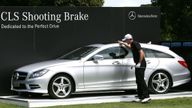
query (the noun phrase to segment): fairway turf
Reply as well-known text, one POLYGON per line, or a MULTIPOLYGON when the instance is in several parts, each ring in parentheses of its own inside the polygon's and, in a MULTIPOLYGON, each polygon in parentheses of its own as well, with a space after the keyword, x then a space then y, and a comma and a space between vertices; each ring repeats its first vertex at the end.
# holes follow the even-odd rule
POLYGON ((192 108, 192 98, 177 98, 175 99, 158 100, 153 100, 149 103, 144 104, 140 103, 128 102, 112 103, 95 104, 81 105, 64 106, 50 107, 48 108, 192 108))
MULTIPOLYGON (((47 108, 192 108, 192 98, 177 98, 173 99, 157 100, 153 100, 149 103, 144 104, 140 103, 128 102, 110 103, 94 104, 77 105, 56 106, 54 107, 44 107, 47 108)), ((0 103, 0 108, 25 108, 23 107, 17 106, 15 105, 0 103)))

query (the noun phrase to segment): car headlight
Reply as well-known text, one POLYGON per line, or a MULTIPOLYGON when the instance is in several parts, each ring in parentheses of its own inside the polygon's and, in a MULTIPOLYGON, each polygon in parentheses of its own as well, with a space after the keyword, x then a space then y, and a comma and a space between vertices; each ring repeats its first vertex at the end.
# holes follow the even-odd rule
POLYGON ((47 73, 49 70, 45 69, 41 69, 43 70, 36 71, 31 74, 29 78, 35 78, 40 77, 47 73))

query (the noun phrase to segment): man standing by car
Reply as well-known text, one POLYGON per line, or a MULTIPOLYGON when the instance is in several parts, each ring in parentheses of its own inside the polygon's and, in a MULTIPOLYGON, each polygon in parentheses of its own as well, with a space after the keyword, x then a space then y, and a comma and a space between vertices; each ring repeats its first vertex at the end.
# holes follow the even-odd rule
POLYGON ((136 65, 135 66, 135 72, 137 88, 138 99, 137 97, 134 101, 136 102, 140 102, 145 103, 150 101, 152 99, 149 96, 148 88, 144 79, 145 73, 144 74, 146 67, 146 63, 144 53, 142 49, 140 44, 138 42, 134 41, 131 34, 126 34, 122 40, 123 41, 119 41, 117 42, 121 45, 123 45, 131 49, 133 54, 133 58, 136 65))

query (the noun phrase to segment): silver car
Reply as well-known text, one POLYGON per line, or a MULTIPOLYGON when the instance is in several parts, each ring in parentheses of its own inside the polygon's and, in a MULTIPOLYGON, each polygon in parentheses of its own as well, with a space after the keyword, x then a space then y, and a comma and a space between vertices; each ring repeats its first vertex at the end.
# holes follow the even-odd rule
MULTIPOLYGON (((136 89, 135 66, 131 50, 119 45, 117 42, 112 44, 95 44, 82 47, 70 52, 67 54, 57 59, 53 60, 36 63, 25 66, 18 69, 13 72, 11 84, 11 90, 22 93, 34 93, 49 94, 53 98, 64 98, 69 97, 72 93, 77 92, 87 91, 110 90, 121 90, 136 89)), ((173 52, 167 47, 158 45, 150 44, 145 44, 141 43, 141 47, 142 47, 144 51, 147 64, 145 75, 145 79, 150 91, 157 93, 165 93, 172 87, 178 86, 185 83, 189 82, 191 79, 190 75, 190 71, 188 70, 187 65, 183 58, 179 56, 173 52)))

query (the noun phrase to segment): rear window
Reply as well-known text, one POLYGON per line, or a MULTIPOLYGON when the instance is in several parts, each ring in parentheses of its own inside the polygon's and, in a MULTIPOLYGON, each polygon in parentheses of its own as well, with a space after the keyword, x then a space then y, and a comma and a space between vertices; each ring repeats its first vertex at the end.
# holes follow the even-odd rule
POLYGON ((145 57, 148 58, 174 58, 174 57, 166 53, 162 52, 149 49, 143 49, 145 54, 145 57))
POLYGON ((158 58, 174 58, 174 57, 170 55, 163 52, 155 51, 155 56, 158 58))
POLYGON ((153 51, 149 49, 143 49, 144 53, 145 53, 145 57, 148 58, 155 58, 155 54, 154 51, 153 51))

